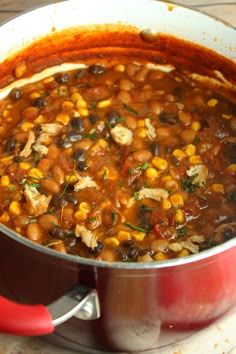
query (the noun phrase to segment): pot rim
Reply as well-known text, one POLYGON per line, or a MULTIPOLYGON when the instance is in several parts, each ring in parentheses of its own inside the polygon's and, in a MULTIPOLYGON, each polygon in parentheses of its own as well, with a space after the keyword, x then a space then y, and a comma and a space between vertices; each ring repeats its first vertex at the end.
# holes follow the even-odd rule
POLYGON ((38 244, 17 233, 4 225, 0 223, 0 233, 3 233, 7 236, 19 243, 32 249, 50 256, 61 259, 78 264, 92 266, 97 267, 119 269, 131 269, 135 270, 140 269, 158 269, 174 267, 197 262, 216 256, 222 253, 227 251, 236 246, 236 237, 229 240, 220 245, 215 246, 210 249, 194 254, 180 258, 165 260, 160 262, 156 261, 150 262, 119 262, 121 261, 111 262, 91 259, 74 255, 67 254, 63 254, 57 251, 38 244))
MULTIPOLYGON (((171 259, 159 262, 157 261, 143 263, 145 262, 114 262, 102 261, 68 254, 64 254, 36 243, 24 237, 2 224, 0 224, 0 232, 14 240, 34 250, 56 258, 62 259, 73 263, 97 267, 129 270, 142 269, 159 269, 179 266, 196 262, 216 256, 236 246, 236 237, 212 248, 201 252, 180 258, 171 259)), ((174 1, 156 0, 140 0, 144 3, 149 2, 158 2, 169 6, 173 5, 181 8, 185 8, 189 11, 197 12, 204 16, 218 21, 223 25, 236 31, 236 27, 219 18, 216 16, 208 14, 204 10, 185 5, 180 4, 174 1)), ((62 4, 62 3, 75 2, 75 0, 61 0, 55 4, 52 2, 31 8, 31 9, 21 12, 0 24, 0 28, 18 18, 36 11, 40 9, 62 4)))

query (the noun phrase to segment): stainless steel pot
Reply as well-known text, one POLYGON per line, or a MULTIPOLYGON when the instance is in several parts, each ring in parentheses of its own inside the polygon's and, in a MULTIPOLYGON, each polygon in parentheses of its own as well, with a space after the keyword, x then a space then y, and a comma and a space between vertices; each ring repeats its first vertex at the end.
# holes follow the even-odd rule
MULTIPOLYGON (((86 353, 117 352, 147 352, 182 338, 212 322, 236 304, 236 239, 231 240, 222 245, 198 254, 179 259, 161 262, 145 263, 114 263, 102 262, 61 254, 33 243, 0 224, 0 312, 0 331, 22 335, 43 335, 51 333, 49 339, 63 345, 86 353)), ((221 22, 187 8, 159 1, 147 0, 121 0, 117 1, 103 0, 102 4, 93 0, 69 0, 40 8, 29 12, 3 25, 0 29, 0 38, 8 39, 1 43, 0 54, 0 85, 5 92, 5 85, 14 84, 12 72, 15 64, 25 60, 34 72, 72 60, 77 62, 88 61, 95 55, 102 51, 111 57, 120 50, 135 58, 142 54, 160 61, 165 50, 179 66, 199 62, 199 74, 212 73, 222 86, 234 86, 236 78, 236 38, 234 30, 221 22), (178 42, 162 39, 162 33, 178 37, 197 44, 186 58, 181 57, 181 48, 178 42), (198 45, 202 45, 219 54, 215 62, 214 55, 202 58, 198 45), (146 28, 152 31, 151 39, 144 43, 137 34, 146 28), (121 28, 122 36, 117 36, 117 42, 111 41, 110 31, 121 28), (127 29, 136 32, 135 38, 123 35, 127 29), (158 35, 161 38, 157 52, 153 38, 158 35), (30 45, 30 52, 21 50, 30 45), (46 42, 40 39, 45 36, 49 36, 46 42), (86 31, 79 26, 88 26, 86 31), (66 30, 64 37, 59 32, 66 30), (137 42, 132 41, 138 36, 137 42)))

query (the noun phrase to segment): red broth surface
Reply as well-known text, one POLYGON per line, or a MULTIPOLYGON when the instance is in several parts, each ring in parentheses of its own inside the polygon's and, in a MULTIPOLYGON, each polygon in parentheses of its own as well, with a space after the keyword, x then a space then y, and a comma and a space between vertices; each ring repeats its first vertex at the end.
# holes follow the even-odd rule
MULTIPOLYGON (((133 261, 137 262, 160 261, 200 252, 235 237, 236 231, 236 104, 212 88, 194 79, 190 72, 172 67, 158 66, 124 61, 102 64, 98 60, 94 65, 72 71, 58 73, 34 83, 15 88, 0 103, 1 134, 0 153, 0 222, 33 241, 61 252, 107 261, 133 261)), ((19 77, 24 74, 25 67, 23 63, 16 68, 15 75, 19 77)))

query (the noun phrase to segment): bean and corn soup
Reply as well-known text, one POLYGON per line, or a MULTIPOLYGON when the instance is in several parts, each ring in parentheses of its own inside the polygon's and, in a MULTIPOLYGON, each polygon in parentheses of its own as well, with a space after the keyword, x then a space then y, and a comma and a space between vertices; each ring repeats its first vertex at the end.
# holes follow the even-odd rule
MULTIPOLYGON (((230 239, 236 235, 236 105, 215 91, 193 79, 188 73, 172 68, 124 62, 116 65, 95 64, 68 72, 61 72, 36 82, 12 89, 8 96, 0 101, 1 138, 0 149, 0 222, 33 241, 61 252, 104 261, 135 261, 139 262, 160 261, 194 254, 230 239)), ((20 78, 24 66, 19 66, 15 74, 20 78)))

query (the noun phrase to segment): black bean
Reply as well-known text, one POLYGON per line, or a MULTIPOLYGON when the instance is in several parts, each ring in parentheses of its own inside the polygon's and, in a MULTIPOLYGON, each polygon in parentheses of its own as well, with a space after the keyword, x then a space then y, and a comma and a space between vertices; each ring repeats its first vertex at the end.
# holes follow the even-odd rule
POLYGON ((69 139, 70 142, 76 142, 82 140, 83 136, 81 134, 74 130, 67 132, 67 134, 66 134, 68 139, 69 139))
POLYGON ((54 228, 49 229, 49 231, 48 231, 50 236, 57 239, 63 239, 64 237, 64 233, 63 229, 62 229, 58 227, 54 227, 54 228))
POLYGON ((162 123, 169 125, 175 125, 178 119, 176 115, 165 113, 167 112, 162 112, 161 114, 160 112, 159 118, 162 123))
POLYGON ((100 252, 101 252, 104 247, 104 246, 103 242, 99 241, 98 240, 97 245, 94 249, 89 248, 88 251, 89 254, 91 255, 95 255, 100 252))
POLYGON ((70 237, 66 237, 64 241, 64 244, 69 247, 72 247, 76 245, 77 239, 75 238, 70 237))
POLYGON ((66 197, 66 200, 69 204, 76 205, 78 202, 77 198, 72 194, 71 193, 67 193, 65 199, 66 197))
POLYGON ((88 72, 91 74, 96 75, 100 75, 104 73, 106 69, 105 68, 104 66, 97 64, 93 65, 92 65, 88 68, 88 72))
POLYGON ((84 69, 79 69, 75 72, 74 77, 76 79, 80 79, 84 77, 86 72, 84 69))
POLYGON ((47 100, 43 97, 39 97, 37 98, 36 98, 34 102, 34 106, 40 109, 48 105, 48 104, 47 100))
POLYGON ((116 111, 111 111, 107 113, 106 118, 109 124, 111 125, 115 125, 120 117, 120 114, 116 111))
POLYGON ((13 152, 14 149, 16 144, 16 140, 12 137, 10 137, 7 141, 5 145, 5 149, 7 153, 9 153, 13 152))
POLYGON ((158 156, 159 154, 159 143, 157 142, 153 142, 150 147, 150 149, 151 153, 155 156, 158 156))
POLYGON ((72 159, 78 162, 84 162, 86 159, 86 151, 82 149, 76 149, 73 153, 72 157, 74 158, 72 159))
POLYGON ((57 146, 60 148, 64 148, 66 149, 71 147, 72 145, 72 143, 70 141, 66 140, 60 140, 57 142, 57 146))
POLYGON ((61 197, 61 198, 58 196, 54 195, 51 200, 50 204, 53 206, 59 206, 63 207, 67 205, 68 203, 67 199, 65 197, 61 197))
POLYGON ((23 161, 25 159, 21 156, 14 156, 13 159, 14 164, 15 163, 19 163, 23 161))
POLYGON ((13 88, 9 94, 9 96, 12 100, 16 101, 22 97, 22 93, 20 89, 16 88, 13 88))
POLYGON ((133 245, 134 246, 130 246, 127 250, 127 254, 128 258, 133 259, 135 259, 139 254, 139 250, 137 246, 133 245))
POLYGON ((122 244, 122 246, 127 247, 129 247, 134 245, 134 241, 130 240, 124 240, 122 244))
POLYGON ((96 124, 100 119, 100 118, 97 114, 91 113, 88 118, 89 118, 90 123, 92 124, 96 124))
POLYGON ((60 73, 62 74, 58 74, 55 78, 55 81, 59 83, 66 83, 70 81, 70 77, 68 73, 60 73))
POLYGON ((88 168, 88 164, 87 166, 86 162, 79 162, 77 166, 79 171, 86 171, 88 168))
POLYGON ((81 132, 83 131, 85 127, 84 126, 84 121, 82 119, 78 117, 74 117, 71 121, 71 125, 74 130, 77 130, 81 132))
POLYGON ((127 259, 128 261, 127 250, 121 247, 118 247, 115 251, 121 261, 127 261, 127 259))

